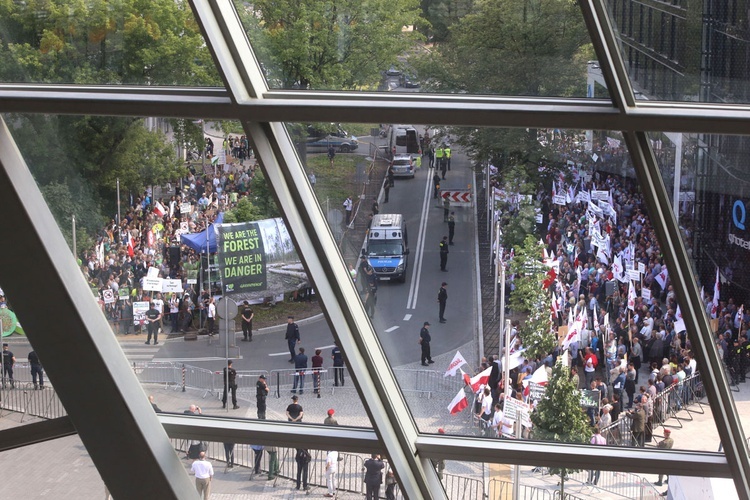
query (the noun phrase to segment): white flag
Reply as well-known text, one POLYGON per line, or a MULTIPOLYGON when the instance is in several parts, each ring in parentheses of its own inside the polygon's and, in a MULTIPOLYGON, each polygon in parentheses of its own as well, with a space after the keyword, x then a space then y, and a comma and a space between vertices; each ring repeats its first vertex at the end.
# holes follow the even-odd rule
POLYGON ((683 319, 679 305, 678 306, 676 311, 674 325, 675 333, 679 333, 686 330, 684 319, 683 319))
POLYGON ((717 318, 719 311, 718 311, 720 295, 720 274, 717 266, 716 273, 716 279, 714 287, 714 293, 712 303, 711 314, 711 318, 713 319, 717 318))
POLYGON ((630 281, 629 286, 628 295, 627 308, 635 312, 635 308, 636 294, 634 286, 632 281, 630 281))
POLYGON ((666 267, 667 266, 663 266, 661 272, 656 275, 655 279, 659 284, 662 289, 662 290, 666 290, 666 283, 668 275, 668 271, 666 267))
POLYGON ((465 364, 468 364, 459 351, 458 350, 443 377, 451 376, 455 376, 458 369, 465 364))

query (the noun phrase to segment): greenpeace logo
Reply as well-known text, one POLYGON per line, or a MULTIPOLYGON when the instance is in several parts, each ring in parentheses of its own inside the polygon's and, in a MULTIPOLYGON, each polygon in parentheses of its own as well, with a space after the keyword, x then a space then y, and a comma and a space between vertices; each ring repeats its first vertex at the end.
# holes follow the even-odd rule
POLYGON ((740 238, 730 233, 729 235, 728 233, 728 240, 730 244, 736 245, 740 247, 745 249, 750 250, 750 241, 740 238))

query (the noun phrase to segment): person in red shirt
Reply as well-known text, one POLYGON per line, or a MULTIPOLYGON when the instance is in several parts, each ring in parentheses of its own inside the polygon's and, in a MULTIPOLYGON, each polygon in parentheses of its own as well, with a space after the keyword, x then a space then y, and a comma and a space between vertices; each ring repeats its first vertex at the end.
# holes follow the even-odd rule
POLYGON ((313 376, 314 384, 314 391, 317 395, 317 399, 321 397, 320 388, 320 384, 321 376, 319 372, 323 365, 323 357, 321 356, 322 350, 320 349, 316 349, 315 354, 311 359, 312 363, 313 376))
POLYGON ((583 357, 584 364, 585 382, 585 387, 589 387, 594 379, 596 371, 598 364, 598 360, 596 356, 592 351, 590 347, 585 347, 585 353, 583 357))

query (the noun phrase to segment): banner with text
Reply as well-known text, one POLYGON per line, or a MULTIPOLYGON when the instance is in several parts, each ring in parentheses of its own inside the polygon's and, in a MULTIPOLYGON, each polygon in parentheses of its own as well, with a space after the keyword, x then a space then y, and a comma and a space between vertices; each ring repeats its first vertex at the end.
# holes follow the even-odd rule
POLYGON ((251 291, 261 291, 267 288, 265 255, 263 239, 261 235, 258 223, 254 222, 227 224, 217 225, 217 238, 220 268, 223 290, 226 295, 251 291))

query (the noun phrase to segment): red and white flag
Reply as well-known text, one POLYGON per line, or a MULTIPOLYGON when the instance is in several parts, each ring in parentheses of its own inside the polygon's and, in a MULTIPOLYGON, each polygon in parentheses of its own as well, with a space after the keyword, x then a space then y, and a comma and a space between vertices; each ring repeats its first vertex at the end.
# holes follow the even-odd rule
POLYGON ((459 370, 466 385, 470 386, 471 384, 471 377, 467 374, 460 368, 459 369, 459 370))
POLYGON ((154 205, 153 211, 157 216, 162 217, 167 214, 167 212, 164 206, 158 201, 156 201, 154 205))
POLYGON ((459 351, 458 350, 443 377, 451 376, 455 376, 458 369, 462 366, 467 363, 459 351))
POLYGON ((490 367, 471 378, 470 378, 468 383, 471 387, 473 392, 478 392, 480 385, 486 385, 489 379, 492 367, 490 367))
POLYGON ((530 381, 542 385, 546 385, 548 382, 548 378, 546 368, 543 364, 532 374, 530 381))
POLYGON ((463 388, 461 388, 458 393, 453 399, 449 405, 448 409, 451 415, 455 414, 460 412, 468 406, 468 401, 465 392, 463 388))
POLYGON ((551 303, 551 309, 553 316, 553 320, 556 320, 560 312, 560 306, 558 301, 558 297, 554 291, 552 296, 551 303))
POLYGON ((562 343, 563 350, 568 349, 571 343, 579 340, 580 332, 582 328, 581 323, 575 320, 568 330, 568 333, 562 343))
POLYGON ((662 290, 666 290, 666 284, 668 276, 668 271, 666 267, 667 266, 662 266, 662 268, 661 272, 656 275, 655 279, 659 284, 662 289, 662 290))
POLYGON ((735 316, 734 323, 734 327, 738 329, 740 328, 742 321, 742 320, 744 313, 744 305, 745 304, 741 305, 737 312, 735 316))
POLYGON ((720 274, 717 266, 716 273, 716 279, 714 287, 714 293, 712 302, 711 313, 711 318, 713 319, 717 318, 718 314, 719 301, 720 297, 720 274))
POLYGON ((633 311, 634 313, 635 309, 636 295, 635 288, 631 279, 629 281, 628 297, 627 304, 627 308, 633 311))
POLYGON ((130 257, 134 257, 135 241, 129 231, 128 233, 127 250, 128 254, 130 257))
POLYGON ((685 323, 678 304, 676 311, 674 325, 675 333, 679 333, 686 330, 685 323))

